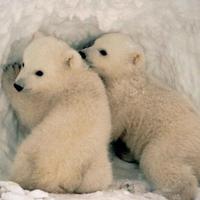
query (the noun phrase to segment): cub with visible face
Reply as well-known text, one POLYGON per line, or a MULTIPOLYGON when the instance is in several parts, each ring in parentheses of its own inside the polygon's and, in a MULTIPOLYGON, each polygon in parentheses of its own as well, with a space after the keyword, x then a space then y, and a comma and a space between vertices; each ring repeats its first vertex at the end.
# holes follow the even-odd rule
MULTIPOLYGON (((14 83, 14 87, 18 92, 23 94, 28 97, 32 95, 38 96, 38 104, 43 105, 43 109, 37 108, 33 112, 40 112, 40 118, 38 123, 32 129, 30 126, 30 133, 20 146, 17 153, 11 175, 11 180, 15 181, 27 189, 34 189, 38 188, 50 192, 58 193, 73 192, 83 193, 84 192, 93 192, 98 190, 102 190, 108 187, 112 180, 111 166, 108 158, 107 147, 109 142, 111 129, 110 112, 104 86, 99 78, 97 74, 85 68, 81 58, 77 52, 71 48, 64 42, 52 37, 41 37, 33 40, 25 50, 23 58, 24 65, 21 69, 14 83)), ((29 101, 30 105, 35 103, 29 101)))
POLYGON ((195 198, 200 177, 200 118, 188 101, 175 91, 173 91, 147 75, 144 68, 145 65, 143 52, 140 46, 133 42, 133 41, 128 35, 117 33, 113 33, 104 35, 95 41, 94 45, 80 52, 81 56, 86 60, 94 71, 97 72, 104 82, 106 88, 111 110, 112 122, 112 134, 113 140, 120 138, 124 141, 130 150, 133 157, 138 160, 145 175, 152 183, 157 191, 160 192, 171 200, 190 200, 195 198))

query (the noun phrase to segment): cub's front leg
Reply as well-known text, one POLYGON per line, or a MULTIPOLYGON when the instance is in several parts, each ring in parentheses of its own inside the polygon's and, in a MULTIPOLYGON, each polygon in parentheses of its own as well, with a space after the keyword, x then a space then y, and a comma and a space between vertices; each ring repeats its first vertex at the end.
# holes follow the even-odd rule
POLYGON ((2 80, 2 87, 7 97, 11 100, 17 95, 18 95, 18 93, 14 87, 13 85, 15 80, 19 73, 23 64, 15 63, 13 64, 6 65, 3 67, 2 80))
POLYGON ((97 157, 95 156, 92 161, 90 166, 88 167, 87 171, 83 177, 83 178, 82 182, 80 186, 76 191, 76 192, 81 193, 86 193, 95 192, 100 190, 104 190, 108 188, 108 186, 110 186, 112 182, 112 169, 111 164, 108 158, 107 152, 104 151, 106 150, 102 150, 97 157))
POLYGON ((23 111, 24 111, 24 105, 27 104, 27 101, 22 92, 19 93, 14 87, 14 83, 16 78, 20 72, 21 68, 23 65, 24 64, 15 63, 5 66, 4 66, 3 70, 1 84, 2 82, 2 88, 5 93, 13 109, 19 114, 23 111))
POLYGON ((47 191, 47 192, 58 193, 74 192, 78 188, 81 183, 83 170, 83 162, 80 149, 80 144, 76 142, 77 133, 75 132, 75 128, 71 124, 75 125, 76 119, 67 115, 68 113, 61 105, 60 109, 55 108, 46 116, 42 122, 33 129, 28 137, 27 137, 19 148, 14 164, 13 169, 11 180, 18 182, 23 188, 28 189, 41 189, 47 191), (22 172, 24 171, 30 172, 29 174, 22 172), (20 171, 20 168, 24 170, 20 171))

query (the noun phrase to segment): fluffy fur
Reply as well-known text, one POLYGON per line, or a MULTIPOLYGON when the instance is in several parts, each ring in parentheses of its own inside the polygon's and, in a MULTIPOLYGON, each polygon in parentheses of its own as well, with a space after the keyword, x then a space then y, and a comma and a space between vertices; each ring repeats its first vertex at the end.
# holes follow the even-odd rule
POLYGON ((112 135, 114 140, 121 137, 126 144, 130 148, 132 156, 139 161, 145 175, 153 184, 158 192, 160 192, 171 200, 190 200, 195 198, 197 190, 198 181, 200 177, 200 120, 194 109, 187 99, 176 92, 166 87, 156 80, 146 74, 144 69, 145 65, 144 57, 142 49, 131 40, 127 35, 116 33, 104 35, 95 41, 94 45, 81 51, 86 55, 86 61, 90 64, 91 68, 99 74, 104 82, 106 87, 111 109, 112 117, 112 135), (107 55, 101 55, 101 50, 107 51, 107 55))
POLYGON ((3 76, 3 86, 7 95, 21 122, 26 128, 30 130, 30 134, 21 145, 18 150, 14 163, 11 179, 21 184, 24 188, 31 189, 39 188, 51 192, 59 193, 62 192, 92 192, 105 189, 111 183, 112 179, 111 166, 108 158, 107 147, 109 141, 111 125, 109 108, 104 86, 98 76, 93 72, 85 68, 79 55, 65 43, 52 37, 40 37, 33 40, 30 45, 26 48, 23 57, 24 65, 19 72, 16 66, 5 69, 3 76), (16 84, 24 88, 19 93, 13 88, 14 79, 16 84), (38 76, 34 73, 39 70, 43 72, 44 76, 38 76))

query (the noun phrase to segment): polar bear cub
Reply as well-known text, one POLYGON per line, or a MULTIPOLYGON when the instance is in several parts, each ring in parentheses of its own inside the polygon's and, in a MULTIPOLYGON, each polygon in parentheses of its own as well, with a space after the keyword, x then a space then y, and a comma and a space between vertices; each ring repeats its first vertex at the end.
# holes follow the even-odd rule
POLYGON ((126 143, 135 159, 139 161, 140 165, 145 175, 153 184, 156 190, 163 194, 171 200, 190 200, 195 198, 197 190, 198 181, 200 178, 200 118, 188 101, 178 93, 164 86, 160 83, 147 75, 144 68, 145 65, 143 52, 140 46, 133 42, 133 41, 128 35, 117 33, 111 33, 104 35, 95 41, 94 45, 80 52, 83 58, 90 64, 91 68, 99 74, 104 82, 106 87, 111 109, 112 123, 112 135, 114 140, 121 138, 126 143))
MULTIPOLYGON (((25 50, 23 56, 24 66, 20 71, 15 81, 14 86, 19 93, 23 93, 27 95, 38 95, 38 101, 46 108, 42 108, 43 113, 40 114, 40 122, 32 129, 30 133, 20 146, 17 153, 11 175, 11 180, 15 181, 25 188, 30 189, 38 188, 50 192, 58 193, 71 192, 83 193, 84 192, 92 192, 105 189, 111 183, 112 179, 111 165, 108 158, 107 147, 109 142, 111 126, 109 108, 104 86, 98 76, 93 72, 84 67, 82 60, 78 53, 72 49, 64 42, 52 37, 40 37, 33 40, 25 50)), ((36 108, 33 112, 40 112, 36 108)), ((29 102, 30 106, 33 103, 29 102)))

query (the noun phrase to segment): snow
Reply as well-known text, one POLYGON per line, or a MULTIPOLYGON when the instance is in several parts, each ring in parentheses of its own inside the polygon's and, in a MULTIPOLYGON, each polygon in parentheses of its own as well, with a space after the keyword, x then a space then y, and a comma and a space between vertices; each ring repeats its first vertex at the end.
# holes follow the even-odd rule
POLYGON ((7 182, 1 181, 0 184, 1 192, 5 193, 6 192, 10 192, 15 193, 20 195, 24 195, 25 192, 24 191, 18 184, 11 182, 7 182))
MULTIPOLYGON (((24 48, 30 40, 33 34, 39 30, 47 34, 53 35, 66 41, 75 48, 81 48, 90 41, 105 32, 114 31, 121 31, 130 34, 134 40, 143 46, 146 56, 148 72, 159 78, 171 87, 187 95, 193 102, 197 109, 200 109, 200 19, 200 0, 168 0, 164 1, 154 0, 73 0, 2 0, 0 3, 0 64, 10 63, 20 60, 24 48)), ((150 192, 149 186, 136 166, 132 164, 125 163, 114 157, 112 161, 113 162, 114 174, 116 181, 116 187, 111 190, 92 194, 76 195, 64 195, 54 196, 55 199, 127 199, 160 199, 164 198, 150 192), (118 190, 122 187, 125 190, 118 190)), ((22 134, 17 131, 17 121, 2 90, 0 88, 0 180, 7 180, 10 167, 18 145, 23 138, 22 134)), ((4 183, 4 186, 0 185, 1 199, 35 199, 38 194, 38 190, 31 196, 17 186, 10 183, 4 183)))
POLYGON ((105 191, 99 191, 94 193, 86 194, 53 194, 49 195, 49 194, 40 190, 29 191, 25 191, 18 185, 14 183, 10 182, 1 182, 0 187, 0 200, 68 200, 66 199, 75 200, 86 199, 91 200, 95 200, 93 199, 100 200, 104 199, 109 200, 120 200, 124 199, 128 200, 130 199, 145 200, 149 199, 160 200, 165 200, 165 198, 157 194, 149 193, 148 192, 143 195, 142 196, 140 192, 139 191, 134 194, 131 193, 123 189, 119 190, 109 189, 111 190, 105 191))
POLYGON ((21 188, 18 184, 11 182, 1 181, 0 184, 0 200, 46 200, 53 200, 53 198, 49 197, 49 194, 45 192, 40 190, 26 191, 21 188))
POLYGON ((28 197, 29 196, 36 199, 44 198, 48 198, 49 197, 48 193, 45 192, 40 190, 33 190, 35 191, 30 191, 32 192, 28 193, 28 197))
POLYGON ((103 200, 101 199, 108 200, 151 200, 149 199, 156 200, 166 200, 166 198, 162 197, 159 195, 151 193, 147 193, 143 195, 136 194, 132 194, 126 191, 122 190, 123 191, 115 191, 97 192, 92 194, 78 195, 55 195, 53 196, 57 199, 55 200, 69 200, 67 199, 74 200, 85 200, 83 199, 92 200, 103 200))

